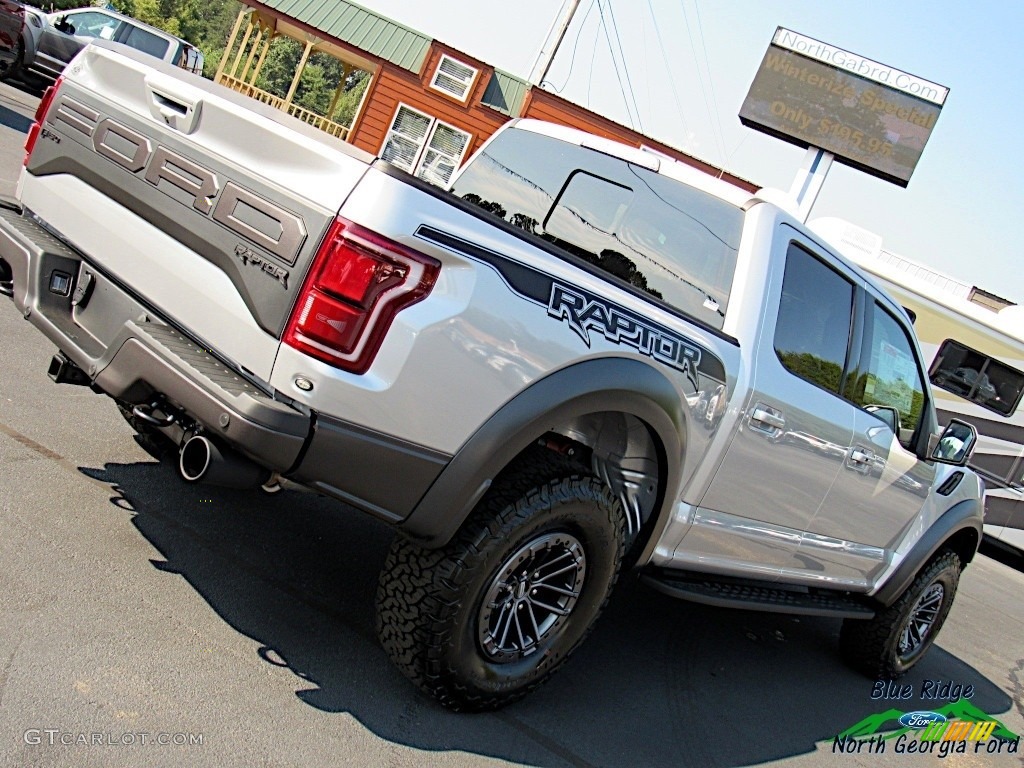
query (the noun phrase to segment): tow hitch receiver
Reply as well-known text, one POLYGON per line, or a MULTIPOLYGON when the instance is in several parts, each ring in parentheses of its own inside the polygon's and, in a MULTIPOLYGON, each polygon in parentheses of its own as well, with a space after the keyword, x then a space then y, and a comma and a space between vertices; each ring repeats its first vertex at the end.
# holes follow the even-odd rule
POLYGON ((53 356, 48 369, 48 375, 56 384, 68 384, 82 386, 88 386, 92 383, 86 373, 63 354, 59 352, 53 356))

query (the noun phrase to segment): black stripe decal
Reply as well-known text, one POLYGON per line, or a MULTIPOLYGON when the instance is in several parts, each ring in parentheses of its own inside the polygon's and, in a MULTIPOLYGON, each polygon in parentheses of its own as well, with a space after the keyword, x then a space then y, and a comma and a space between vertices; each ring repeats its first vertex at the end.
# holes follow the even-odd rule
POLYGON ((944 425, 954 418, 970 423, 976 428, 980 436, 986 437, 1020 445, 1020 455, 1016 456, 977 452, 973 454, 970 465, 984 480, 988 487, 1020 489, 1022 485, 1021 455, 1024 455, 1024 427, 963 414, 938 408, 937 415, 940 424, 944 425))
POLYGON ((523 297, 546 307, 549 316, 566 322, 589 348, 591 342, 590 332, 595 331, 613 343, 629 346, 644 354, 685 373, 694 371, 719 383, 726 383, 724 363, 707 348, 669 328, 605 298, 573 285, 566 284, 541 271, 522 264, 476 244, 423 225, 416 232, 417 237, 490 266, 497 271, 514 291, 523 297))

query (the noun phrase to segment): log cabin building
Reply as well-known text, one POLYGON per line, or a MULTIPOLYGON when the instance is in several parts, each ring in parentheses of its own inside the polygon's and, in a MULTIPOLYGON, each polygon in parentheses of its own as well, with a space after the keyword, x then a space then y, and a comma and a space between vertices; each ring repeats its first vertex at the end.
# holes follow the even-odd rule
POLYGON ((216 81, 287 112, 312 125, 435 183, 445 184, 455 169, 502 124, 515 117, 535 118, 570 126, 673 158, 753 192, 756 185, 509 74, 448 45, 346 0, 244 0, 215 76, 216 81), (326 114, 318 114, 293 102, 303 71, 314 52, 325 53, 341 61, 343 73, 326 114), (302 53, 288 92, 281 97, 256 86, 272 41, 282 35, 301 44, 302 53), (368 72, 369 82, 350 126, 334 121, 334 111, 349 76, 356 70, 368 72))

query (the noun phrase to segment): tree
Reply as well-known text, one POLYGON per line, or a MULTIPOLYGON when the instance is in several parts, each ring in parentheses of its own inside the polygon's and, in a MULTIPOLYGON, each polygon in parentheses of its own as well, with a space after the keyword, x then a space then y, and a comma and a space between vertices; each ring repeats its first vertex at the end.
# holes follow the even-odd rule
MULTIPOLYGON (((237 16, 244 7, 238 0, 107 0, 106 6, 182 38, 199 48, 205 56, 204 75, 212 77, 225 53, 226 45, 237 16)), ((311 57, 304 70, 293 99, 296 104, 345 125, 351 125, 370 79, 367 72, 359 70, 350 73, 345 82, 333 116, 326 115, 344 73, 342 62, 326 53, 316 52, 311 57)), ((272 43, 256 86, 283 98, 288 92, 302 53, 302 46, 293 40, 278 36, 272 43)), ((54 0, 49 5, 55 10, 67 10, 98 4, 83 0, 54 0)))

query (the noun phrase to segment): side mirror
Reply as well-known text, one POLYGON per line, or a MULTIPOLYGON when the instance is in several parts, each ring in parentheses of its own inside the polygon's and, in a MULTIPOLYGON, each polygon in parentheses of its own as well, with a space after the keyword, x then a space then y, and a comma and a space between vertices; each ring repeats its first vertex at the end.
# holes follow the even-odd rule
POLYGON ((959 466, 966 466, 977 443, 977 432, 974 425, 953 418, 937 438, 934 445, 930 449, 930 456, 931 460, 941 463, 959 466))
POLYGON ((900 417, 899 412, 895 407, 870 404, 864 408, 871 413, 884 422, 898 438, 900 435, 900 417))

